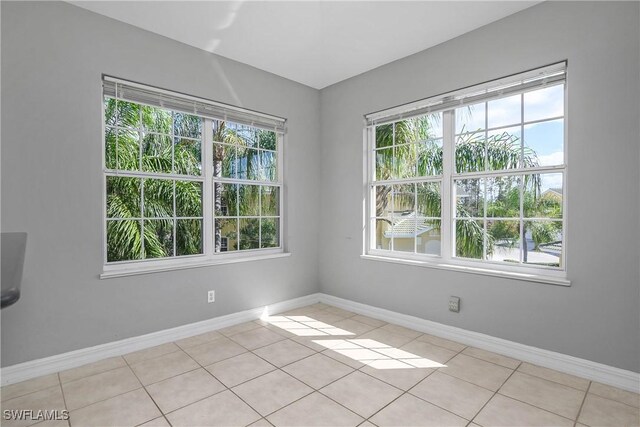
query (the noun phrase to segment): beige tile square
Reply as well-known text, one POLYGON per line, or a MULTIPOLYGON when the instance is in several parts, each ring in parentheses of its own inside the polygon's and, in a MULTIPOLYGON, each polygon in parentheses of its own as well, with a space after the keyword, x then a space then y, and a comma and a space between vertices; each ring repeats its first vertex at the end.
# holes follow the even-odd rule
POLYGON ((198 369, 165 380, 151 385, 146 388, 148 392, 161 410, 165 414, 195 402, 204 398, 226 390, 225 386, 203 369, 198 369))
POLYGON ((185 349, 185 352, 203 366, 209 365, 225 359, 239 355, 247 351, 245 348, 230 340, 225 338, 197 346, 185 349))
POLYGON ((359 369, 366 365, 356 358, 355 359, 353 354, 348 356, 335 351, 331 349, 328 349, 320 353, 321 354, 335 360, 348 366, 354 369, 359 369))
POLYGON ((387 330, 382 328, 375 329, 360 336, 359 338, 364 339, 369 339, 374 340, 392 347, 398 348, 414 340, 413 338, 387 330))
POLYGON ((312 304, 308 306, 309 308, 323 310, 331 307, 331 306, 324 303, 318 302, 319 303, 312 304))
POLYGON ((402 367, 398 367, 394 366, 387 368, 384 367, 364 366, 360 371, 381 380, 402 390, 408 390, 429 375, 435 371, 429 368, 422 368, 406 365, 402 367))
POLYGON ((327 336, 323 337, 305 336, 293 336, 295 337, 290 337, 290 339, 311 349, 315 351, 321 352, 329 348, 320 344, 320 342, 333 339, 327 336))
POLYGON ((307 347, 294 341, 288 339, 254 350, 254 353, 277 367, 281 367, 311 355, 316 352, 307 347))
POLYGON ((316 354, 284 367, 283 370, 287 372, 299 380, 315 389, 319 389, 336 380, 352 372, 352 368, 333 359, 321 354, 316 354))
POLYGON ((378 427, 369 421, 366 421, 364 422, 357 427, 378 427))
POLYGON ((405 394, 373 416, 370 420, 377 426, 383 427, 392 426, 403 427, 408 426, 417 427, 466 426, 468 421, 436 406, 422 400, 409 394, 405 394))
MULTIPOLYGON (((34 425, 34 426, 41 427, 69 427, 69 421, 67 420, 62 419, 58 419, 56 420, 48 420, 40 422, 39 423, 34 425)), ((62 418, 65 415, 61 414, 58 414, 58 417, 62 418)))
POLYGON ((481 349, 473 347, 468 347, 461 353, 480 359, 506 367, 510 369, 516 369, 520 365, 521 361, 512 358, 488 351, 481 349))
POLYGON ((488 389, 493 391, 497 391, 511 374, 512 370, 485 361, 461 354, 459 354, 446 363, 446 367, 440 368, 445 373, 488 389))
POLYGON ((258 327, 260 328, 232 335, 230 338, 237 343, 250 350, 253 350, 286 339, 283 336, 263 327, 258 327))
POLYGON ((1 400, 3 401, 11 399, 48 388, 52 387, 59 384, 58 374, 50 374, 21 382, 5 386, 0 389, 1 400))
POLYGON ((261 414, 265 416, 287 405, 312 392, 311 388, 287 374, 279 370, 276 370, 247 382, 233 388, 234 392, 261 414))
POLYGON ((575 419, 585 396, 585 392, 557 383, 519 372, 515 372, 500 389, 499 393, 513 398, 571 419, 575 419))
POLYGON ((365 418, 369 417, 402 394, 402 391, 392 386, 363 373, 356 371, 336 381, 321 389, 320 392, 350 409, 365 418))
POLYGON ((467 347, 463 344, 453 341, 436 336, 428 334, 424 334, 417 338, 417 340, 431 343, 448 349, 457 352, 463 351, 462 350, 467 347))
POLYGON ((509 427, 518 426, 547 426, 569 427, 573 426, 573 421, 552 413, 501 395, 496 394, 474 419, 474 422, 483 426, 509 427))
POLYGON ((302 307, 294 309, 289 310, 285 312, 280 313, 277 315, 288 316, 309 316, 316 313, 321 312, 322 312, 327 309, 322 309, 316 308, 309 306, 304 306, 306 307, 302 307))
POLYGON ((85 407, 71 412, 70 415, 71 426, 135 426, 159 417, 161 413, 148 395, 144 389, 139 389, 85 407))
POLYGON ((205 333, 189 337, 176 341, 175 344, 184 349, 211 342, 224 337, 223 335, 216 331, 211 331, 205 333))
POLYGON ((250 322, 246 322, 235 325, 218 330, 219 333, 228 337, 238 333, 249 331, 260 327, 261 326, 252 321, 250 322))
POLYGON ((157 418, 140 425, 140 427, 170 427, 170 425, 167 420, 163 417, 159 417, 157 418))
POLYGON ((143 385, 147 385, 178 375, 198 368, 199 366, 192 358, 182 351, 178 351, 160 357, 148 360, 132 365, 131 368, 141 381, 143 385))
POLYGON ((640 394, 631 392, 607 385, 595 382, 594 381, 589 389, 589 392, 597 395, 603 397, 621 402, 631 406, 640 407, 640 394))
POLYGON ((260 419, 260 415, 230 391, 225 391, 180 409, 167 415, 167 418, 173 427, 182 426, 246 426, 260 419))
POLYGON ((252 353, 248 352, 216 363, 206 367, 207 370, 228 387, 232 387, 252 379, 276 369, 275 367, 252 353))
POLYGON ((402 335, 410 338, 415 339, 423 334, 420 332, 404 327, 397 325, 392 324, 388 324, 381 327, 380 330, 385 330, 394 334, 402 335))
POLYGON ((412 394, 449 411, 469 420, 473 418, 491 398, 494 393, 488 390, 462 380, 447 375, 440 372, 435 372, 409 391, 412 394))
POLYGON ((546 368, 535 365, 525 362, 524 362, 519 366, 518 371, 545 379, 551 381, 572 387, 581 390, 586 391, 589 385, 589 380, 546 368))
POLYGON ((324 313, 336 315, 345 318, 351 317, 355 315, 355 313, 336 307, 331 306, 323 310, 324 313))
POLYGON ((319 393, 315 392, 274 413, 267 418, 275 427, 285 426, 289 426, 293 427, 304 426, 312 427, 317 426, 358 426, 364 419, 340 405, 319 393))
POLYGON ((579 415, 578 422, 591 426, 605 426, 618 427, 627 426, 631 427, 640 425, 640 408, 631 406, 619 402, 588 393, 579 415))
POLYGON ((246 427, 272 427, 272 424, 268 422, 265 418, 261 418, 261 419, 253 423, 246 427))
POLYGON ((456 355, 454 351, 426 342, 415 340, 401 347, 400 349, 416 355, 439 364, 444 364, 456 355))
POLYGON ((332 323, 332 325, 336 327, 350 332, 355 335, 361 335, 374 329, 377 327, 364 323, 360 322, 356 320, 352 317, 353 318, 348 318, 332 323))
POLYGON ((92 375, 127 366, 126 362, 121 356, 117 356, 81 366, 80 367, 60 372, 60 379, 62 383, 77 380, 92 375))
POLYGON ((173 343, 167 343, 161 345, 145 349, 128 354, 123 356, 127 363, 131 365, 136 363, 165 355, 180 350, 180 348, 173 343))
MULTIPOLYGON (((65 409, 65 405, 61 388, 59 384, 52 387, 8 400, 2 401, 0 405, 2 411, 9 410, 30 410, 34 411, 43 410, 57 410, 61 411, 65 409)), ((10 420, 2 419, 2 426, 7 426, 11 427, 18 426, 28 426, 41 421, 37 419, 33 420, 28 417, 27 418, 10 420)))
POLYGON ((125 367, 119 368, 69 382, 63 383, 62 386, 67 407, 70 411, 76 409, 137 389, 142 387, 140 383, 129 367, 125 367))
POLYGON ((351 319, 359 322, 364 323, 377 328, 385 325, 386 323, 384 321, 366 316, 362 315, 356 315, 352 317, 351 318, 351 319))

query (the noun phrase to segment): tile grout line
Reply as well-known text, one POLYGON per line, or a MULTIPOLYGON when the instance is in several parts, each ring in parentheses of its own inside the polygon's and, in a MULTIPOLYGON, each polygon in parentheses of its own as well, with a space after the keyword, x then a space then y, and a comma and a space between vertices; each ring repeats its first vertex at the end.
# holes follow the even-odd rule
POLYGON ((476 413, 473 418, 469 421, 473 423, 477 417, 484 409, 494 398, 498 393, 498 392, 503 385, 511 378, 516 371, 515 368, 511 373, 505 380, 500 387, 497 388, 493 393, 493 394, 485 403, 476 413))
POLYGON ((66 421, 68 426, 71 426, 70 417, 70 411, 67 406, 64 390, 60 376, 60 375, 59 371, 56 375, 57 376, 63 400, 64 408, 68 411, 69 417, 66 421))
POLYGON ((587 397, 592 384, 592 380, 591 382, 590 380, 586 390, 582 401, 575 419, 574 426, 575 427, 577 426, 578 420, 579 419, 587 397))

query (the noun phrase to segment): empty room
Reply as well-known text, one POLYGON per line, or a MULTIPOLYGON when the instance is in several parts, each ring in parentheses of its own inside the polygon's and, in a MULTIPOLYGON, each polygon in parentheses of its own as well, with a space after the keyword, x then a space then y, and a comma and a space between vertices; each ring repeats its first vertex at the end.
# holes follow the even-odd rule
POLYGON ((640 1, 7 1, 1 2, 1 280, 0 424, 7 427, 160 426, 507 426, 640 427, 640 1))

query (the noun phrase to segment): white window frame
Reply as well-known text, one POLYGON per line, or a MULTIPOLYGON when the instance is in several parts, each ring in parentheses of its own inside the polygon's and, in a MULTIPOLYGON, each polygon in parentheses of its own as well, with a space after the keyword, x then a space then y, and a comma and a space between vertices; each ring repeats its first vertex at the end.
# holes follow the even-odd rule
MULTIPOLYGON (((567 254, 568 178, 567 97, 566 62, 559 63, 441 95, 366 115, 363 135, 364 145, 364 194, 365 200, 364 213, 363 259, 382 261, 492 276, 513 278, 522 280, 568 286, 567 254), (559 268, 520 264, 514 266, 504 262, 456 257, 453 245, 455 241, 455 180, 462 179, 501 177, 508 175, 520 176, 533 173, 559 173, 563 175, 562 225, 563 249, 559 268), (506 95, 482 96, 495 88, 507 87, 515 82, 521 82, 529 76, 536 75, 536 71, 552 73, 560 67, 564 73, 561 84, 555 81, 549 85, 564 84, 564 164, 559 166, 548 166, 504 170, 460 173, 455 173, 455 110, 461 103, 452 100, 470 97, 477 99, 476 103, 543 88, 546 83, 506 95), (375 186, 408 183, 417 181, 441 181, 441 256, 380 249, 375 248, 376 240, 375 214, 376 209, 375 186), (421 116, 438 111, 443 113, 443 175, 376 181, 375 134, 376 126, 421 116)), ((521 111, 521 121, 517 126, 524 126, 524 119, 521 111)), ((547 118, 539 121, 547 121, 553 118, 547 118)))
MULTIPOLYGON (((276 160, 277 181, 269 181, 241 179, 214 178, 219 182, 279 187, 279 247, 215 252, 215 239, 214 226, 216 218, 214 204, 213 120, 222 120, 235 123, 233 114, 228 114, 229 111, 237 111, 239 115, 243 113, 254 116, 263 116, 272 120, 282 121, 284 127, 285 119, 204 99, 119 79, 103 76, 103 81, 118 82, 151 91, 161 96, 174 96, 180 100, 203 103, 207 108, 219 108, 222 112, 220 118, 210 117, 202 117, 201 155, 203 175, 197 176, 137 171, 128 171, 106 168, 105 138, 106 132, 104 101, 105 94, 100 97, 102 116, 102 212, 103 234, 102 232, 103 269, 99 277, 103 279, 156 272, 202 267, 214 265, 285 257, 291 255, 286 251, 285 232, 285 202, 286 194, 284 182, 284 145, 286 130, 274 129, 276 134, 276 160), (130 177, 135 178, 170 179, 178 181, 191 181, 202 182, 202 212, 203 218, 202 235, 203 253, 199 254, 147 259, 107 262, 107 180, 108 176, 130 177)), ((122 100, 152 107, 159 107, 154 104, 126 98, 122 100)), ((195 114, 191 112, 163 107, 168 110, 195 114)))

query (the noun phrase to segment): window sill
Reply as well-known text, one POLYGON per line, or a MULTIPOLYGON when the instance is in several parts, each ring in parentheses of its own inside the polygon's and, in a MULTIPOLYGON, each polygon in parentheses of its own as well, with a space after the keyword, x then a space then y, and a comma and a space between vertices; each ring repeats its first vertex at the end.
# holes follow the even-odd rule
POLYGON ((531 282, 535 282, 563 286, 571 286, 571 280, 561 277, 535 274, 526 272, 516 272, 493 269, 459 265, 448 263, 441 263, 428 261, 396 258, 391 257, 365 254, 360 256, 362 259, 374 261, 378 261, 423 267, 474 274, 512 279, 531 282))
POLYGON ((99 275, 100 279, 106 279, 129 276, 153 273, 205 267, 254 261, 282 258, 290 256, 290 252, 277 252, 279 253, 255 254, 245 256, 225 257, 214 259, 209 258, 205 259, 200 258, 196 259, 180 260, 180 263, 164 264, 142 265, 138 264, 132 265, 109 265, 104 267, 103 273, 99 275))

